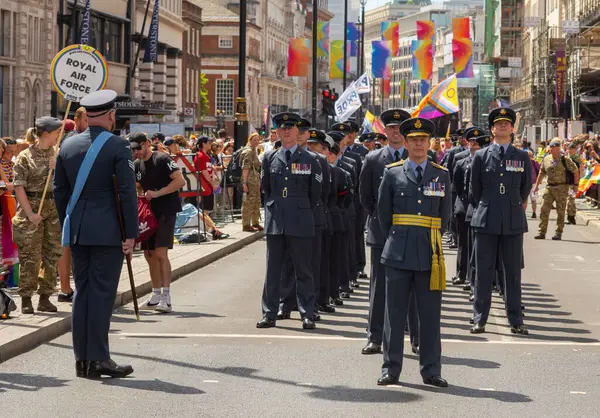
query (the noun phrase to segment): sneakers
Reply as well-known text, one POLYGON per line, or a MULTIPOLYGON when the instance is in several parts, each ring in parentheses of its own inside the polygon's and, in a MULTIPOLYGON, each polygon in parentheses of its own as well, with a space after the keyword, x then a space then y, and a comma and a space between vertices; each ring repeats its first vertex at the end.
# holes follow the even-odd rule
POLYGON ((141 310, 155 310, 158 306, 161 301, 162 297, 162 295, 158 295, 154 294, 153 295, 140 305, 139 308, 141 310))
POLYGON ((168 313, 172 311, 171 300, 170 295, 162 295, 160 301, 156 307, 155 310, 160 311, 158 312, 168 313))

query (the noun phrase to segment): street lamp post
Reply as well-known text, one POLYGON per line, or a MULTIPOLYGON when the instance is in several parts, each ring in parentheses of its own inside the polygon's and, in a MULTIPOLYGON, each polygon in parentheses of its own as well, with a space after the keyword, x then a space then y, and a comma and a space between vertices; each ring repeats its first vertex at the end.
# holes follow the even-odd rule
POLYGON ((248 135, 248 126, 247 103, 245 95, 246 85, 246 43, 247 38, 246 34, 247 28, 247 1, 240 1, 240 10, 239 17, 240 21, 239 38, 239 59, 238 82, 238 97, 236 98, 235 111, 234 142, 235 151, 245 145, 248 135))
MULTIPOLYGON (((359 66, 360 70, 358 72, 358 77, 362 76, 365 71, 365 7, 367 0, 360 0, 361 8, 361 49, 360 53, 359 66)), ((360 106, 358 115, 357 122, 361 127, 362 123, 363 115, 362 106, 360 106)), ((371 93, 369 91, 369 96, 371 93)))
POLYGON ((317 36, 318 14, 318 9, 317 0, 313 0, 312 21, 312 52, 313 56, 312 63, 312 126, 316 128, 317 118, 317 89, 318 79, 317 62, 318 64, 317 55, 317 36))
POLYGON ((347 58, 348 60, 347 51, 347 37, 348 15, 348 0, 344 0, 344 15, 343 38, 343 61, 343 91, 345 91, 347 86, 347 71, 346 73, 347 65, 347 58))

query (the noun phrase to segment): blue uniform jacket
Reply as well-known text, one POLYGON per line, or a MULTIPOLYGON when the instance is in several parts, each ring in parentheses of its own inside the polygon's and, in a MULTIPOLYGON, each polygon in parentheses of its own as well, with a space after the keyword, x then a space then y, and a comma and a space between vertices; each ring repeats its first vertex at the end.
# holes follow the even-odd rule
POLYGON ((387 238, 382 254, 381 264, 400 269, 418 271, 431 271, 432 253, 431 230, 424 227, 400 225, 392 225, 393 214, 411 214, 441 218, 441 231, 443 232, 450 218, 451 212, 451 204, 450 183, 448 173, 446 169, 435 167, 432 163, 428 162, 424 172, 422 181, 418 184, 414 173, 406 163, 385 169, 379 193, 377 210, 382 231, 387 238), (443 189, 443 196, 431 196, 425 194, 432 189, 439 191, 443 189))
MULTIPOLYGON (((139 232, 136 187, 132 152, 128 142, 120 137, 113 135, 105 144, 96 158, 80 197, 71 215, 71 245, 99 246, 122 246, 122 241, 113 183, 113 174, 116 174, 124 220, 126 238, 137 238, 139 232)), ((54 182, 54 196, 61 225, 63 224, 69 199, 73 191, 77 175, 84 158, 94 139, 106 129, 99 127, 92 127, 80 134, 71 136, 63 141, 57 158, 54 182)))
POLYGON ((320 201, 323 176, 320 165, 313 153, 298 147, 292 155, 289 162, 286 161, 285 151, 283 147, 264 155, 262 166, 261 188, 265 198, 265 233, 273 235, 284 235, 298 237, 313 237, 315 233, 315 224, 312 212, 320 201))
POLYGON ((523 205, 529 195, 532 185, 531 164, 527 152, 517 149, 510 144, 501 162, 499 147, 495 143, 484 149, 477 151, 473 159, 470 188, 473 200, 477 203, 470 225, 478 232, 499 235, 521 234, 528 230, 525 212, 523 205))

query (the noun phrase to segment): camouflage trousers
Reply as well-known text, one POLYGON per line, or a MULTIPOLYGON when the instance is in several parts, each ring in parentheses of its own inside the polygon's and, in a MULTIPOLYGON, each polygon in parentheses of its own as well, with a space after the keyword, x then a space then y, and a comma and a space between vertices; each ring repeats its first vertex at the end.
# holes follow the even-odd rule
POLYGON ((260 194, 260 188, 259 179, 254 177, 253 173, 251 173, 248 179, 248 192, 245 200, 242 205, 242 222, 243 226, 257 225, 259 224, 261 199, 260 194))
POLYGON ((571 195, 569 195, 567 201, 566 213, 568 217, 575 217, 577 212, 576 208, 575 199, 575 194, 571 195))
MULTIPOLYGON (((13 220, 13 239, 19 250, 20 270, 20 286, 18 292, 21 297, 30 297, 37 291, 39 295, 50 295, 54 293, 57 276, 57 265, 62 253, 62 248, 60 243, 61 233, 60 223, 54 201, 48 198, 44 204, 41 215, 43 219, 37 227, 28 220, 23 209, 19 208, 13 220), (43 266, 43 275, 40 277, 40 266, 43 266)), ((29 198, 33 213, 37 213, 41 199, 35 199, 29 198)))
POLYGON ((546 234, 548 226, 549 215, 554 202, 556 202, 557 220, 555 233, 561 235, 564 229, 565 219, 565 214, 569 189, 571 186, 567 184, 563 185, 547 186, 543 195, 543 201, 540 213, 540 219, 538 231, 541 234, 546 234))

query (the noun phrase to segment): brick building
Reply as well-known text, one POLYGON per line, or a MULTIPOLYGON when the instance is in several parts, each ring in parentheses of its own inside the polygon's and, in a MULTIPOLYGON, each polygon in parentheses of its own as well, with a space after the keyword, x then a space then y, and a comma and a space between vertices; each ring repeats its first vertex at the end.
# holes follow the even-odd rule
POLYGON ((183 33, 182 86, 184 116, 187 121, 193 119, 194 127, 201 122, 203 117, 200 104, 200 93, 201 87, 200 83, 201 73, 201 40, 203 23, 202 22, 202 9, 200 0, 183 0, 183 21, 187 26, 187 30, 183 33), (190 117, 189 112, 194 116, 190 117))

